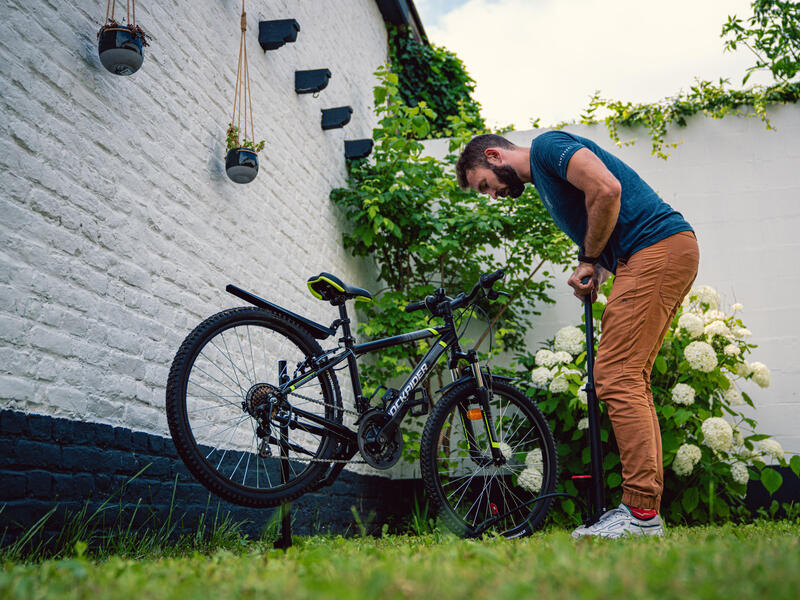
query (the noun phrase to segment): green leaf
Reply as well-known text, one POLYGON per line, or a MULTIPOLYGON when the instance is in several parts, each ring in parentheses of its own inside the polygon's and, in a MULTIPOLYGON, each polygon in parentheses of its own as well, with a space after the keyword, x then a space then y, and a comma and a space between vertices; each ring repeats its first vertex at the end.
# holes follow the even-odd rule
POLYGON ((699 496, 697 488, 693 487, 689 487, 684 493, 681 500, 681 503, 686 512, 691 513, 698 506, 699 500, 699 496))
POLYGON ((664 405, 661 409, 661 414, 663 417, 667 419, 673 416, 676 412, 676 408, 672 405, 664 405))
POLYGON ((764 486, 771 496, 773 494, 782 486, 783 479, 779 472, 775 469, 769 467, 762 470, 761 475, 761 481, 764 486))
POLYGON ((789 466, 796 476, 800 476, 800 455, 795 454, 789 462, 789 466))
POLYGON ((667 372, 667 363, 664 357, 659 354, 655 361, 654 366, 659 373, 664 374, 667 372))
POLYGON ((606 480, 608 486, 612 489, 618 487, 622 481, 622 476, 618 473, 612 472, 607 475, 606 480))

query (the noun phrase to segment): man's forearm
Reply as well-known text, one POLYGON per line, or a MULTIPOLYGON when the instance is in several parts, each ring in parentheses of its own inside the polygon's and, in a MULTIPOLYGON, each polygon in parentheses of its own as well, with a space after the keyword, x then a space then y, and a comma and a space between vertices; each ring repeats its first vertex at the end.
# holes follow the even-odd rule
POLYGON ((616 225, 620 208, 620 195, 596 195, 595 197, 586 199, 587 209, 587 231, 584 239, 583 252, 586 256, 597 257, 602 253, 616 225))

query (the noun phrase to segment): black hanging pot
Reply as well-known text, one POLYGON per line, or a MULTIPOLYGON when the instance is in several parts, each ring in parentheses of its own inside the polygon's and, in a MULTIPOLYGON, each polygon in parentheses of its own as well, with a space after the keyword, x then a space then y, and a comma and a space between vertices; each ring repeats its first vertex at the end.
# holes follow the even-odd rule
POLYGON ((141 67, 143 60, 143 51, 142 36, 123 26, 113 27, 101 28, 98 41, 98 49, 100 61, 109 72, 119 75, 130 75, 134 73, 141 67))
POLYGON ((230 149, 226 156, 226 171, 229 177, 233 182, 243 184, 248 183, 255 179, 258 172, 258 159, 257 154, 253 149, 242 147, 230 149))

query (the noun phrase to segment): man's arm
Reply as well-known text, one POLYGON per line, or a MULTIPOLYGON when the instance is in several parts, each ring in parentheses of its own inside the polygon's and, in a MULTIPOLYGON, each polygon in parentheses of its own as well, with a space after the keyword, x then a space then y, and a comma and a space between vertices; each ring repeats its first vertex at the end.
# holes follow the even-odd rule
MULTIPOLYGON (((619 182, 596 155, 586 148, 581 148, 573 154, 567 166, 566 176, 570 183, 584 192, 588 218, 586 235, 584 239, 583 254, 589 257, 598 257, 605 247, 616 225, 620 209, 621 187, 619 182)), ((575 290, 575 295, 580 298, 596 289, 599 284, 598 272, 591 263, 581 262, 567 283, 575 290), (580 280, 589 276, 593 279, 585 285, 580 280)))

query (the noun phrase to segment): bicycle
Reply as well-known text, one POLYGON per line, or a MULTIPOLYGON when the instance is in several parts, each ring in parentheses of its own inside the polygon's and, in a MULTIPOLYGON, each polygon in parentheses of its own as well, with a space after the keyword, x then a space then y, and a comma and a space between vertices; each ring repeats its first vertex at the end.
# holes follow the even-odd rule
POLYGON ((437 392, 441 395, 425 422, 420 444, 421 471, 426 492, 445 525, 460 536, 475 537, 492 528, 508 538, 526 535, 541 526, 556 496, 558 461, 552 433, 537 405, 508 379, 481 367, 475 350, 462 350, 456 320, 482 296, 495 301, 502 293, 492 287, 504 274, 502 270, 481 276, 470 292, 448 297, 443 289, 405 307, 406 312, 425 310, 444 324, 360 344, 353 337, 345 304, 349 300, 372 300, 370 292, 347 284, 327 272, 307 280, 312 295, 339 308, 339 317, 327 327, 230 284, 225 289, 254 306, 225 310, 206 319, 187 336, 172 363, 167 384, 166 403, 169 428, 179 454, 191 473, 210 491, 233 503, 253 507, 276 507, 333 482, 358 451, 365 463, 377 469, 388 469, 399 460, 404 445, 400 424, 407 414, 424 415, 431 401, 423 384, 445 352, 452 381, 437 392), (432 338, 430 348, 399 389, 381 387, 369 398, 364 396, 356 358, 394 346, 432 338), (344 407, 335 370, 348 370, 355 410, 344 407), (333 336, 341 331, 336 347, 324 351, 319 342, 333 336), (372 402, 382 389, 378 404, 372 402))

